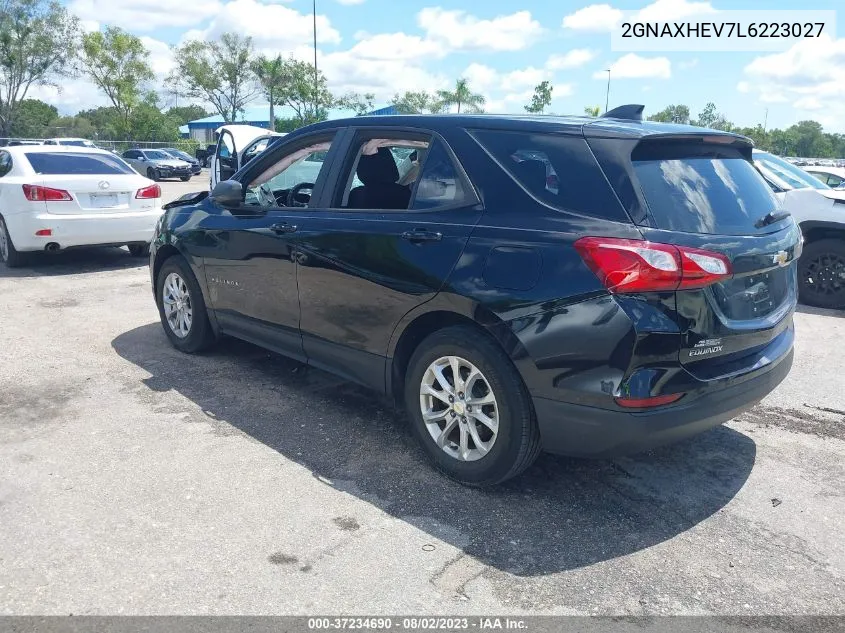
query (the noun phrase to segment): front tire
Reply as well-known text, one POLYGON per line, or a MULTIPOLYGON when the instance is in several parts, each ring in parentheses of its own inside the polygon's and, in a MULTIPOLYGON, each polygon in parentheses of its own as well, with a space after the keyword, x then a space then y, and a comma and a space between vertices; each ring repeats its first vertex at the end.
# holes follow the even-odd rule
POLYGON ((1 215, 0 217, 0 261, 3 261, 7 267, 12 268, 21 266, 24 262, 24 255, 15 249, 14 245, 4 219, 1 215))
POLYGON ((812 306, 831 309, 845 308, 845 239, 827 238, 805 244, 798 266, 799 299, 802 303, 812 306))
POLYGON ((405 402, 414 435, 436 467, 450 477, 463 484, 478 487, 495 485, 520 474, 535 461, 540 451, 540 438, 530 397, 517 370, 502 349, 492 340, 472 327, 455 325, 428 336, 418 347, 409 362, 405 383, 405 402))
POLYGON ((181 351, 188 353, 199 352, 211 346, 215 340, 200 287, 187 262, 181 256, 175 255, 165 261, 158 273, 156 283, 156 300, 163 328, 172 345, 181 351))
POLYGON ((179 179, 183 182, 188 182, 191 178, 191 176, 184 176, 179 179))
POLYGON ((147 173, 147 177, 155 182, 159 182, 161 180, 160 173, 156 170, 152 168, 148 168, 147 173))

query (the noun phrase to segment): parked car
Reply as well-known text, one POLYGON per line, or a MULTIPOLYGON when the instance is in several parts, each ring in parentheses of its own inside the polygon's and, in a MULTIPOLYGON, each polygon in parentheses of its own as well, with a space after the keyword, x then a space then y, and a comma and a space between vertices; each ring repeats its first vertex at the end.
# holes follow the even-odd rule
POLYGON ((136 173, 121 159, 108 152, 79 147, 41 146, 20 146, 0 149, 0 259, 9 267, 22 265, 26 251, 57 251, 73 247, 103 245, 128 245, 131 255, 146 256, 155 225, 162 213, 160 187, 136 173))
POLYGON ((44 145, 79 147, 96 148, 96 145, 90 140, 79 138, 53 138, 51 139, 45 139, 43 142, 44 145))
POLYGON ((11 147, 14 146, 33 146, 42 145, 43 143, 37 140, 21 139, 12 139, 3 145, 11 147))
POLYGON ((202 166, 196 158, 192 157, 186 152, 177 148, 160 148, 160 150, 166 153, 173 158, 187 162, 191 165, 191 170, 193 175, 197 175, 201 173, 202 166))
POLYGON ((284 136, 284 133, 270 132, 266 129, 248 125, 238 124, 220 126, 216 131, 218 142, 210 160, 210 187, 213 188, 219 182, 227 179, 266 148, 272 142, 284 136))
POLYGON ((123 152, 122 157, 140 174, 145 175, 152 180, 157 181, 166 178, 179 178, 183 181, 189 181, 192 175, 192 167, 186 161, 174 158, 162 150, 133 149, 123 152))
POLYGON ((803 233, 804 247, 798 265, 798 284, 800 301, 811 306, 836 309, 845 308, 845 191, 831 188, 774 155, 754 150, 754 163, 781 201, 784 209, 792 215, 803 233))
POLYGON ((725 132, 642 121, 642 105, 612 110, 604 118, 434 115, 367 117, 329 121, 302 128, 278 141, 213 189, 170 203, 155 234, 150 263, 154 294, 165 333, 177 349, 193 353, 212 345, 219 334, 231 335, 319 367, 393 397, 407 408, 414 435, 437 468, 469 485, 494 485, 522 472, 542 450, 578 456, 613 456, 673 442, 713 427, 750 408, 785 378, 792 362, 800 232, 751 163, 751 140, 725 132), (415 182, 400 185, 399 161, 409 150, 425 154, 415 182), (322 164, 317 175, 289 176, 307 158, 322 164), (560 178, 557 194, 548 188, 546 161, 560 178))
POLYGON ((836 189, 845 187, 845 168, 832 166, 833 167, 806 167, 804 170, 831 188, 836 189))

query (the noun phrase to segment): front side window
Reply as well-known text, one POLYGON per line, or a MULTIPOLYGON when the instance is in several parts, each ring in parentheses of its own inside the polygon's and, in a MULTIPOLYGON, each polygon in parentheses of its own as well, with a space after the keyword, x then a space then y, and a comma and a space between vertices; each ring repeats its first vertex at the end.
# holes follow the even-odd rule
POLYGON ((247 185, 245 195, 245 205, 251 205, 277 207, 309 207, 314 187, 325 165, 325 160, 331 145, 331 140, 327 139, 309 144, 285 155, 255 178, 247 185))

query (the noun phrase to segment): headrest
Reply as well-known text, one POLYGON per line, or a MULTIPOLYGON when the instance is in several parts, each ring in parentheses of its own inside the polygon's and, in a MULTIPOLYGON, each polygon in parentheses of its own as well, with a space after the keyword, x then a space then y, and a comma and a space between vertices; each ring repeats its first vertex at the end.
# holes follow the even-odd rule
POLYGON ((357 170, 357 175, 359 179, 364 185, 391 184, 396 183, 399 178, 399 172, 390 150, 385 147, 381 147, 375 154, 369 155, 361 155, 359 159, 357 170))

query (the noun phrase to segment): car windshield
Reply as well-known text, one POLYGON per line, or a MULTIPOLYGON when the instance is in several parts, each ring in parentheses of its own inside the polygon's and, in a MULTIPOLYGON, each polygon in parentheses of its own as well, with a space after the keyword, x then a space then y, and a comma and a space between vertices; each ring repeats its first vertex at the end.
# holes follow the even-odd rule
POLYGON ((148 151, 143 154, 149 159, 152 160, 165 160, 172 159, 172 157, 162 151, 148 151))
POLYGON ((173 148, 175 149, 168 149, 162 150, 172 156, 182 159, 192 159, 186 152, 173 148))
POLYGON ((65 146, 91 147, 95 147, 91 141, 83 140, 60 140, 59 144, 65 146))
POLYGON ((772 177, 790 189, 799 189, 812 188, 820 190, 830 190, 829 186, 795 166, 780 158, 771 154, 761 152, 754 154, 753 158, 755 164, 766 177, 772 177))

